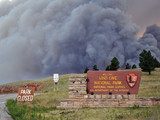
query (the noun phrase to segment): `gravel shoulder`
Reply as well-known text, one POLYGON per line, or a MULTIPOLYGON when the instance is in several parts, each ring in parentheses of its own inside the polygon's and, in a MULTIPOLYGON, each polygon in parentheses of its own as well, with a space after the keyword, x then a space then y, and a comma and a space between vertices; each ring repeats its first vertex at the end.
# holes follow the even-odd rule
POLYGON ((0 95, 0 120, 13 120, 11 116, 8 114, 7 110, 6 105, 5 105, 7 100, 10 99, 15 99, 17 96, 17 94, 3 94, 5 95, 0 95))

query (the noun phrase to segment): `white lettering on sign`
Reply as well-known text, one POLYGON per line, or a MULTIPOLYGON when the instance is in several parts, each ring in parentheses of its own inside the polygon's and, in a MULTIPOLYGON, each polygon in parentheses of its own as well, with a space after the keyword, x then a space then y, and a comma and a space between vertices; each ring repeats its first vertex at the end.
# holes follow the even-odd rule
POLYGON ((27 89, 25 90, 21 90, 21 94, 31 94, 31 90, 27 89))
POLYGON ((33 87, 28 87, 26 88, 19 88, 18 90, 17 101, 26 101, 30 102, 33 101, 35 88, 33 87))
POLYGON ((23 96, 18 96, 17 99, 19 101, 33 101, 33 95, 27 95, 23 96))

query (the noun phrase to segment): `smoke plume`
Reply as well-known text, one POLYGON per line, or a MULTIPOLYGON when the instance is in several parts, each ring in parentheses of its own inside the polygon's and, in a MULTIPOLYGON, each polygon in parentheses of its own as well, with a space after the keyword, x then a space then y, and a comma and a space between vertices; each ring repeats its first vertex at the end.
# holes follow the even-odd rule
POLYGON ((126 7, 127 11, 126 11, 127 13, 132 15, 132 21, 136 23, 137 25, 141 27, 140 35, 141 34, 145 31, 145 30, 147 26, 154 24, 159 24, 160 20, 160 15, 159 13, 160 9, 159 5, 160 7, 160 0, 127 0, 127 5, 126 7))
POLYGON ((158 26, 153 26, 149 27, 143 37, 139 40, 137 40, 137 35, 139 28, 131 21, 130 16, 126 14, 126 0, 37 0, 13 0, 13 2, 0 2, 0 78, 1 84, 20 80, 37 78, 49 76, 56 72, 61 74, 70 73, 76 73, 83 72, 86 66, 90 68, 95 64, 97 65, 99 69, 103 70, 110 64, 110 60, 114 57, 118 58, 122 67, 127 62, 131 64, 138 64, 139 53, 144 49, 148 49, 152 51, 153 55, 160 60, 160 38, 156 29, 160 29, 158 26))

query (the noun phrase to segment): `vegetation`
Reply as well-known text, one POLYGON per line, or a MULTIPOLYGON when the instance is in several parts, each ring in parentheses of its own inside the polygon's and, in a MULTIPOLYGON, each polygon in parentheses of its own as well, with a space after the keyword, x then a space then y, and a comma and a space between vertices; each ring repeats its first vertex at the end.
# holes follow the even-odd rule
POLYGON ((159 68, 160 66, 160 62, 155 58, 154 57, 155 67, 159 68))
POLYGON ((27 105, 23 103, 18 103, 21 105, 17 105, 17 101, 12 99, 9 99, 7 102, 7 106, 10 113, 13 119, 18 120, 30 120, 28 119, 33 120, 45 120, 45 114, 42 115, 41 113, 47 112, 53 110, 57 109, 55 108, 57 107, 43 107, 45 106, 40 107, 32 106, 34 107, 27 106, 27 105), (29 116, 25 116, 29 114, 30 114, 29 116), (39 114, 36 113, 38 112, 39 114))
POLYGON ((120 63, 116 57, 114 57, 111 61, 111 63, 109 67, 110 70, 117 70, 121 67, 119 65, 120 63))
MULTIPOLYGON (((45 79, 43 79, 39 80, 39 82, 44 84, 43 87, 42 92, 41 90, 40 95, 35 96, 33 102, 18 102, 15 100, 9 100, 7 101, 7 105, 9 112, 14 119, 17 120, 47 120, 48 117, 46 115, 49 111, 53 111, 56 110, 56 106, 58 106, 61 99, 67 98, 68 96, 68 80, 70 75, 73 75, 71 74, 69 75, 62 75, 60 76, 60 80, 58 84, 56 85, 54 84, 53 79, 52 77, 45 79), (54 91, 54 88, 57 88, 57 91, 54 91)), ((23 80, 22 83, 21 82, 17 82, 18 85, 23 83, 25 82, 23 80)), ((12 84, 16 85, 15 83, 12 84)), ((32 82, 31 80, 30 82, 32 82)), ((12 85, 11 83, 10 85, 12 85)), ((50 118, 52 118, 51 116, 50 118)))
MULTIPOLYGON (((55 91, 54 90, 55 87, 53 83, 53 78, 49 78, 40 80, 38 81, 44 84, 45 84, 45 88, 42 90, 40 95, 34 97, 34 101, 32 102, 18 102, 15 100, 8 100, 7 105, 10 113, 15 120, 68 120, 75 120, 73 119, 80 120, 106 120, 104 119, 111 120, 126 120, 130 119, 135 120, 159 120, 160 118, 160 106, 147 108, 142 108, 136 105, 131 108, 94 108, 72 109, 58 109, 54 106, 59 106, 61 98, 62 99, 67 99, 68 97, 68 80, 70 76, 71 75, 61 75, 60 78, 58 86, 56 86, 59 89, 55 91)), ((152 75, 149 75, 145 72, 142 73, 142 78, 139 90, 139 94, 135 96, 138 97, 160 97, 160 68, 158 69, 156 68, 152 73, 152 75)), ((19 84, 21 83, 16 83, 19 84)))
POLYGON ((7 102, 7 106, 10 113, 13 119, 18 120, 26 120, 24 119, 23 119, 26 112, 25 110, 26 106, 25 105, 19 106, 16 105, 17 101, 12 99, 9 99, 7 102))
POLYGON ((110 70, 110 66, 107 66, 106 69, 106 71, 109 71, 110 70))
POLYGON ((134 63, 132 66, 132 69, 136 69, 137 67, 134 63))
POLYGON ((149 72, 149 76, 151 74, 151 70, 152 72, 155 68, 156 67, 155 58, 152 56, 150 51, 143 50, 140 54, 139 57, 139 62, 140 60, 139 66, 141 67, 142 71, 147 72, 149 72))
POLYGON ((131 66, 128 62, 126 65, 126 69, 131 69, 131 66))
POLYGON ((93 67, 93 71, 98 71, 99 69, 98 70, 97 65, 94 65, 93 67))
MULTIPOLYGON (((151 74, 151 70, 152 72, 156 67, 158 68, 160 67, 160 63, 156 58, 152 56, 150 51, 143 50, 140 54, 139 57, 139 61, 140 61, 139 65, 142 70, 142 71, 147 72, 149 72, 149 76, 151 74)), ((119 69, 120 67, 119 65, 120 63, 116 57, 115 57, 111 60, 111 64, 107 66, 105 70, 108 71, 115 71, 119 69)), ((125 69, 129 69, 133 68, 131 69, 135 69, 138 67, 134 64, 131 66, 128 62, 125 67, 125 69)), ((93 67, 93 71, 98 71, 99 69, 98 70, 97 65, 94 65, 93 67)), ((90 69, 86 67, 84 71, 84 73, 88 73, 86 72, 90 69)))
POLYGON ((90 70, 86 67, 84 71, 84 73, 86 73, 90 70))

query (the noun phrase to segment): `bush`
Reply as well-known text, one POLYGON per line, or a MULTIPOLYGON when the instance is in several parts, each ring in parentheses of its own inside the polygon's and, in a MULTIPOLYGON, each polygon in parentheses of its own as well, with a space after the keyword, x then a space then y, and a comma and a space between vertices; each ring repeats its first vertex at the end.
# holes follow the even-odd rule
POLYGON ((132 67, 132 69, 136 69, 138 67, 134 64, 132 67))
POLYGON ((134 109, 139 109, 139 105, 133 104, 135 105, 131 108, 134 109))
POLYGON ((86 67, 84 71, 84 73, 86 73, 90 70, 86 67))
POLYGON ((25 105, 21 107, 20 107, 16 105, 17 101, 12 99, 9 99, 6 104, 8 108, 9 112, 13 119, 18 120, 28 120, 24 118, 24 116, 26 112, 25 110, 26 106, 25 105))
POLYGON ((131 69, 131 66, 128 62, 126 65, 126 69, 131 69))
POLYGON ((97 65, 94 65, 93 67, 93 71, 98 71, 99 69, 98 70, 97 65))
POLYGON ((108 65, 105 70, 108 71, 110 70, 110 65, 108 65))

